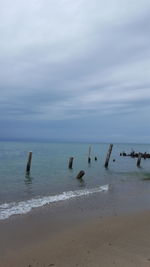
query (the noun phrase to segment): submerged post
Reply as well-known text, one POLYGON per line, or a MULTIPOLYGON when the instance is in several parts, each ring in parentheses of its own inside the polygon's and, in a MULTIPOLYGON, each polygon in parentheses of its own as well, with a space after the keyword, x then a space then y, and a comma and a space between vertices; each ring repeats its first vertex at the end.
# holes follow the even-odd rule
POLYGON ((29 174, 30 172, 31 165, 32 157, 32 153, 30 150, 28 157, 28 159, 26 169, 26 174, 29 174))
POLYGON ((82 179, 82 178, 85 174, 86 173, 82 170, 81 170, 76 177, 78 179, 82 179))
POLYGON ((109 149, 107 153, 106 159, 105 161, 105 165, 104 165, 106 169, 108 166, 111 153, 112 152, 113 144, 110 144, 109 149))
POLYGON ((142 154, 140 153, 138 154, 137 167, 140 167, 142 154))
POLYGON ((72 169, 73 163, 73 159, 75 158, 71 157, 70 156, 68 167, 70 169, 72 169))
POLYGON ((90 165, 91 161, 91 145, 89 148, 88 158, 88 162, 90 165))

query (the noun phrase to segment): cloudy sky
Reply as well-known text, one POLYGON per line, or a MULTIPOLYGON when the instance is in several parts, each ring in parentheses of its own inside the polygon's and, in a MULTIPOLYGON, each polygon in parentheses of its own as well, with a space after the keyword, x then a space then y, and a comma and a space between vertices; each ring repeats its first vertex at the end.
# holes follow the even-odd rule
POLYGON ((144 0, 36 0, 0 0, 0 140, 34 140, 108 142, 150 142, 150 33, 150 0, 144 0))

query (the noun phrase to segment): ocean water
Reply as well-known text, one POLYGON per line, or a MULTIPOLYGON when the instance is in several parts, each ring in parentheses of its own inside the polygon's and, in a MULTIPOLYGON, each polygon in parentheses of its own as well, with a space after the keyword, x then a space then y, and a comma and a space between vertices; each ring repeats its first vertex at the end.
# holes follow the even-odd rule
POLYGON ((150 190, 150 182, 148 182, 148 178, 150 178, 150 159, 142 159, 141 164, 141 168, 137 168, 136 163, 138 159, 127 157, 120 157, 120 152, 124 151, 130 153, 132 149, 138 152, 146 152, 150 153, 150 145, 136 144, 114 144, 108 170, 104 168, 104 164, 109 145, 110 144, 91 144, 69 143, 57 143, 13 142, 0 142, 0 219, 5 219, 12 215, 16 214, 27 213, 33 208, 42 206, 49 203, 66 200, 91 194, 101 194, 105 193, 109 194, 109 187, 111 186, 120 185, 119 190, 125 190, 129 191, 134 188, 134 191, 143 188, 143 190, 150 190), (25 171, 29 151, 33 151, 31 171, 30 175, 26 175, 25 171), (80 170, 85 170, 85 175, 82 181, 76 179, 76 176, 80 170), (70 156, 74 156, 73 169, 68 169, 68 162, 70 156), (90 144, 91 146, 91 164, 88 164, 88 153, 90 144), (97 157, 97 161, 94 160, 95 156, 97 157))

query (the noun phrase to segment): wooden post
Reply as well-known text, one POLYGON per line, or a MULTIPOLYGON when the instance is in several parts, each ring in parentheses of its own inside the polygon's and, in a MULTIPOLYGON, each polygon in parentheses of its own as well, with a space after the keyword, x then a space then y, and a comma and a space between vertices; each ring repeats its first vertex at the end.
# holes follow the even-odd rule
POLYGON ((88 158, 88 162, 90 165, 91 161, 91 158, 89 156, 88 158))
POLYGON ((31 165, 32 157, 32 152, 29 152, 27 164, 26 169, 26 173, 29 174, 30 172, 31 165))
POLYGON ((85 174, 86 173, 82 170, 81 170, 76 177, 78 179, 82 179, 82 178, 85 174))
POLYGON ((70 156, 68 167, 70 169, 72 169, 73 163, 73 159, 75 158, 71 157, 70 156))
POLYGON ((113 144, 110 144, 109 149, 107 153, 106 159, 105 161, 105 165, 104 165, 106 169, 108 166, 111 153, 112 152, 113 144))
POLYGON ((89 148, 88 158, 88 162, 90 165, 91 161, 91 145, 89 148))
POLYGON ((141 159, 142 156, 141 153, 138 154, 137 167, 140 167, 141 159))

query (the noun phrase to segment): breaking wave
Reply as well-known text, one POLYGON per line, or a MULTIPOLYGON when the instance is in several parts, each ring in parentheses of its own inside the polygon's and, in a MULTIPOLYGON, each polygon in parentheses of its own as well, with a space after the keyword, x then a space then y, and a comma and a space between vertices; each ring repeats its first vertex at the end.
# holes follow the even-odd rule
POLYGON ((88 189, 72 191, 64 192, 60 194, 56 195, 40 197, 39 198, 35 198, 25 201, 17 202, 5 203, 0 205, 0 220, 3 220, 8 218, 13 215, 16 215, 28 213, 30 211, 34 208, 36 208, 44 206, 44 205, 60 201, 68 200, 69 199, 83 196, 104 191, 108 191, 109 187, 109 185, 105 185, 97 187, 88 189))

